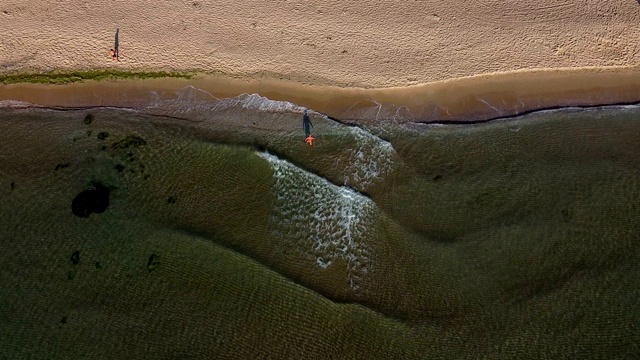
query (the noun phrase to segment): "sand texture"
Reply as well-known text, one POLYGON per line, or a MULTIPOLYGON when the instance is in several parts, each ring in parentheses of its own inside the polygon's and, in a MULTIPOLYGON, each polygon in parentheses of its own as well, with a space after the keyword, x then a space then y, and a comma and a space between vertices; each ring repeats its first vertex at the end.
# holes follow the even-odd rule
POLYGON ((640 33, 640 4, 631 0, 598 1, 594 0, 497 1, 352 1, 190 1, 134 2, 38 1, 4 0, 0 6, 0 73, 103 68, 200 71, 285 79, 308 83, 356 87, 382 87, 414 85, 461 77, 514 70, 577 67, 635 66, 638 60, 638 40, 640 33), (115 29, 119 27, 120 62, 113 62, 107 52, 114 46, 115 29))

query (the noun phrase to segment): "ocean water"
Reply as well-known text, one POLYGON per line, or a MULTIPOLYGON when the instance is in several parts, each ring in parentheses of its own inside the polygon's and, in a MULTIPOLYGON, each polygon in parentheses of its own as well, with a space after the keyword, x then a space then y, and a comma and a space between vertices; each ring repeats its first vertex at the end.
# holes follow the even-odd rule
POLYGON ((44 109, 33 104, 4 101, 0 110, 0 337, 0 353, 9 358, 471 358, 633 358, 640 355, 640 229, 640 107, 626 106, 546 111, 481 123, 453 124, 402 122, 390 116, 358 126, 309 110, 316 140, 312 147, 303 142, 302 107, 249 94, 222 100, 189 86, 172 95, 150 93, 139 99, 124 99, 122 107, 44 109))

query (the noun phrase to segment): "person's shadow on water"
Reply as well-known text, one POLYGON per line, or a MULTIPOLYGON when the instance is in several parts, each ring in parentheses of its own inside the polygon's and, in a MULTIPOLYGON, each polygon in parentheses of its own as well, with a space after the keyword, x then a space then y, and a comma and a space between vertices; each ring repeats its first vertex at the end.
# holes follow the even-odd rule
POLYGON ((308 114, 308 110, 305 109, 304 111, 303 120, 303 129, 305 134, 305 138, 311 135, 311 129, 313 126, 313 125, 310 120, 310 118, 308 114))

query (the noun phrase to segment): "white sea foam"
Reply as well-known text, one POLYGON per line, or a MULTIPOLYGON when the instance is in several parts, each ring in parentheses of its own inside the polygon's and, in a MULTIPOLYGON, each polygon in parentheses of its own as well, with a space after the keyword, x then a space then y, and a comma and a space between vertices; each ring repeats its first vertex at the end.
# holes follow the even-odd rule
POLYGON ((370 247, 366 243, 366 232, 373 226, 376 212, 374 203, 369 199, 347 188, 339 187, 316 175, 307 172, 286 161, 267 153, 256 153, 271 164, 275 180, 276 203, 273 219, 275 234, 283 238, 287 244, 295 247, 300 254, 315 262, 318 267, 325 269, 332 266, 336 259, 343 259, 348 265, 348 283, 353 290, 358 289, 360 283, 371 267, 370 247))
POLYGON ((26 108, 35 106, 39 106, 38 105, 31 103, 23 101, 15 100, 0 100, 0 108, 12 108, 16 109, 19 108, 26 108))
POLYGON ((189 85, 179 90, 174 94, 170 96, 160 94, 156 92, 151 93, 152 100, 145 106, 141 109, 147 111, 159 110, 166 113, 177 114, 186 114, 197 111, 208 111, 215 110, 217 104, 220 100, 207 91, 189 85))
POLYGON ((386 175, 390 173, 393 167, 396 154, 394 148, 389 142, 385 141, 358 127, 350 127, 349 130, 355 139, 355 147, 345 150, 349 152, 349 156, 341 158, 337 160, 337 166, 344 168, 344 176, 343 180, 345 185, 354 187, 360 191, 365 191, 373 184, 378 181, 382 181, 386 175))
POLYGON ((243 94, 236 97, 223 99, 217 105, 218 108, 227 107, 233 107, 240 106, 243 108, 259 111, 272 112, 302 112, 305 108, 289 102, 272 100, 254 93, 255 94, 243 94))
POLYGON ((271 100, 257 94, 242 94, 238 96, 229 98, 218 98, 206 91, 192 86, 186 86, 175 93, 170 95, 154 92, 150 93, 151 99, 147 105, 142 107, 142 111, 170 113, 174 115, 200 113, 204 115, 209 112, 235 108, 242 108, 256 111, 257 112, 279 112, 302 113, 305 108, 286 101, 281 101, 271 100))

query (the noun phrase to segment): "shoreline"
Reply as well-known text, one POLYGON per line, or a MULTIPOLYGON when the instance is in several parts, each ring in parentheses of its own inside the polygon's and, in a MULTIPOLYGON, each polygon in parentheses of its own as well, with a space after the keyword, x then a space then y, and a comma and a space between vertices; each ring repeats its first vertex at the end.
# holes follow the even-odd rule
POLYGON ((133 107, 146 104, 156 96, 171 98, 181 89, 191 86, 202 91, 203 100, 228 98, 255 93, 270 100, 290 102, 347 122, 374 123, 380 120, 390 120, 400 123, 410 122, 433 123, 477 122, 514 116, 541 110, 568 107, 588 107, 640 103, 640 67, 612 67, 608 68, 579 68, 524 70, 477 75, 403 87, 375 88, 377 89, 304 84, 299 82, 266 78, 240 78, 228 76, 196 74, 190 79, 169 77, 142 79, 89 80, 60 85, 27 83, 0 85, 0 100, 14 100, 27 102, 46 107, 85 107, 106 106, 133 107))

